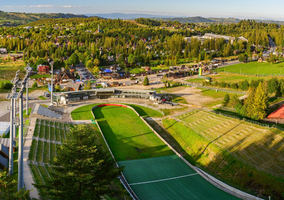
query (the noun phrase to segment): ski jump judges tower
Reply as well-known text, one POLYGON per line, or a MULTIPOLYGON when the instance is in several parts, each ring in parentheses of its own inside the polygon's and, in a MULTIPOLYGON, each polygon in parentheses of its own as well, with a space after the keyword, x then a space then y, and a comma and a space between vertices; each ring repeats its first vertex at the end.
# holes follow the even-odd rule
MULTIPOLYGON (((23 80, 20 82, 18 77, 19 73, 19 71, 17 71, 15 78, 12 82, 14 85, 10 94, 9 92, 6 98, 11 99, 10 120, 10 139, 9 160, 9 174, 12 175, 13 173, 13 148, 11 148, 13 145, 13 139, 15 135, 16 137, 16 126, 19 126, 19 133, 18 154, 18 190, 19 190, 24 187, 23 174, 23 95, 26 85, 28 81, 29 71, 28 72, 29 65, 27 65, 27 72, 23 80), (19 100, 19 118, 16 117, 16 100, 19 100), (20 89, 17 93, 17 87, 21 88, 20 89)), ((27 95, 27 100, 28 98, 28 93, 27 95)))

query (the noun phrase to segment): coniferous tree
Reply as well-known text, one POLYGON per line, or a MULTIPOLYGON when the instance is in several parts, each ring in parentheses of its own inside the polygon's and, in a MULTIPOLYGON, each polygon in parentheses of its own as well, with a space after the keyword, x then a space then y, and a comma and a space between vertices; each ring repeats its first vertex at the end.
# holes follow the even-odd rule
POLYGON ((224 98, 222 104, 223 106, 227 106, 230 100, 230 97, 228 93, 224 96, 224 98))
POLYGON ((71 132, 68 137, 57 151, 57 156, 52 164, 52 168, 55 173, 51 173, 52 179, 46 181, 45 185, 34 184, 38 188, 43 188, 46 192, 42 194, 45 198, 58 200, 62 199, 71 200, 80 200, 87 199, 100 200, 105 195, 112 197, 119 194, 119 192, 113 190, 109 187, 110 183, 120 175, 123 169, 123 167, 116 168, 114 160, 107 153, 103 151, 101 147, 97 145, 96 137, 90 125, 78 125, 71 129, 71 132))
POLYGON ((143 84, 144 86, 149 85, 149 80, 147 76, 144 78, 143 84))
POLYGON ((268 102, 268 97, 265 86, 265 83, 260 82, 257 88, 256 89, 254 97, 254 101, 252 105, 252 108, 253 112, 251 118, 257 120, 263 119, 265 118, 267 114, 268 102))

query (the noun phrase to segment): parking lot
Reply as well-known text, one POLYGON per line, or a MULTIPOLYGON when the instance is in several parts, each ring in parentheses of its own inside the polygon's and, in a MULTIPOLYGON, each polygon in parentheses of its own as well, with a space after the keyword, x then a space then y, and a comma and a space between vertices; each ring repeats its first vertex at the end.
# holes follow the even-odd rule
POLYGON ((95 79, 95 78, 91 72, 85 67, 76 67, 76 72, 77 70, 79 77, 80 75, 80 80, 83 81, 91 80, 95 79))

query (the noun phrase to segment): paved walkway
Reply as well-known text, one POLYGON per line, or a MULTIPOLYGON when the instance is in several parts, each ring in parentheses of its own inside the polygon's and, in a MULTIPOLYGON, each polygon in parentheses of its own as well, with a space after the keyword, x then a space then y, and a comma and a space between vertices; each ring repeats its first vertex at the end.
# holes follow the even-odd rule
POLYGON ((28 158, 30 150, 31 145, 32 143, 33 135, 36 123, 36 118, 31 118, 30 120, 30 124, 28 130, 26 138, 25 136, 25 141, 23 149, 23 155, 24 173, 24 182, 27 190, 32 190, 30 193, 30 197, 32 198, 39 199, 39 197, 38 190, 31 184, 34 184, 35 183, 28 164, 28 158))

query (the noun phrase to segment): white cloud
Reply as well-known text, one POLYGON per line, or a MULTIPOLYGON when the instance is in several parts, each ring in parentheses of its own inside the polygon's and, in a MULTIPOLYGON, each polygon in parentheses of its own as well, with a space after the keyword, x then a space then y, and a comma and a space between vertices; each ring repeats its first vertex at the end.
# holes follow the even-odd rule
POLYGON ((3 7, 6 7, 11 8, 9 7, 13 7, 15 6, 13 6, 8 5, 3 7))
MULTIPOLYGON (((54 7, 61 8, 79 8, 82 6, 78 6, 64 5, 60 6, 50 5, 31 5, 27 7, 41 8, 45 8, 43 7, 48 8, 54 7)), ((19 6, 22 7, 24 6, 19 6)))
POLYGON ((54 5, 30 5, 29 7, 41 8, 44 7, 54 7, 54 5))

